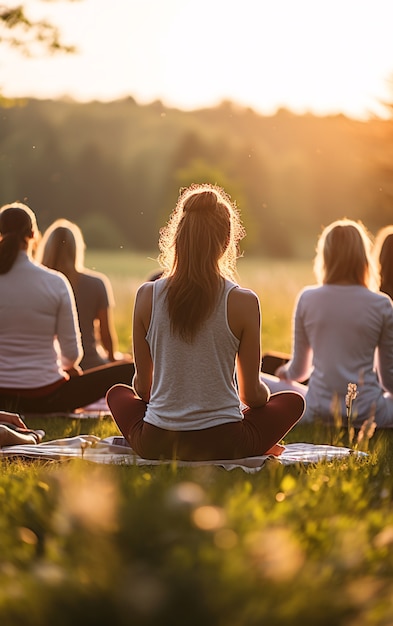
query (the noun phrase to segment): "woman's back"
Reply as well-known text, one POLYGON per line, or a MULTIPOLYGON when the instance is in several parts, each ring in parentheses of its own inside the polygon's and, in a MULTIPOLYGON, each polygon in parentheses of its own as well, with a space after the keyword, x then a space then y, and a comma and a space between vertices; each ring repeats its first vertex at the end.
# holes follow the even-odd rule
POLYGON ((68 412, 101 399, 115 382, 129 382, 134 371, 134 365, 122 362, 118 368, 98 368, 80 376, 81 370, 78 365, 82 352, 75 302, 71 287, 65 276, 59 272, 42 267, 32 260, 31 251, 38 231, 35 215, 27 205, 17 203, 5 206, 0 209, 0 405, 6 409, 10 407, 26 413, 45 413, 68 412))
MULTIPOLYGON (((393 420, 393 305, 389 297, 376 291, 379 281, 378 272, 371 255, 371 240, 366 229, 361 223, 345 218, 326 226, 318 240, 314 265, 314 270, 319 286, 304 289, 298 297, 295 309, 294 325, 293 355, 288 363, 279 367, 275 372, 282 381, 301 381, 309 378, 308 386, 305 390, 307 403, 305 419, 323 418, 329 420, 346 416, 346 398, 349 383, 357 385, 357 396, 353 411, 353 418, 358 420, 358 424, 373 416, 378 426, 392 425, 393 420)), ((278 389, 273 380, 271 389, 278 389)))
POLYGON ((116 385, 107 393, 107 402, 120 428, 134 450, 145 458, 179 458, 185 460, 200 460, 238 458, 266 453, 281 453, 283 448, 277 443, 301 416, 304 410, 304 399, 298 394, 277 394, 270 403, 269 390, 260 378, 260 310, 257 295, 235 284, 236 259, 238 255, 238 243, 244 234, 237 209, 223 190, 209 185, 193 185, 185 190, 181 190, 177 204, 165 228, 160 231, 160 262, 164 270, 162 279, 142 285, 136 295, 133 320, 133 343, 135 363, 134 388, 116 385), (235 383, 235 363, 237 379, 235 383))
POLYGON ((36 265, 30 260, 25 252, 21 251, 10 271, 0 276, 0 291, 2 295, 2 301, 0 305, 0 386, 12 388, 31 388, 53 383, 61 376, 54 345, 54 337, 58 338, 63 353, 72 363, 79 358, 81 347, 75 332, 77 326, 75 306, 72 310, 69 302, 74 300, 69 288, 63 277, 59 274, 36 265))
MULTIPOLYGON (((309 344, 313 352, 313 362, 314 368, 310 376, 307 397, 308 411, 327 413, 331 412, 332 402, 335 395, 341 398, 343 412, 348 383, 357 383, 359 390, 359 394, 356 406, 360 417, 367 417, 371 405, 379 399, 383 393, 374 368, 374 358, 376 349, 379 345, 379 357, 383 363, 382 369, 387 389, 393 392, 393 309, 390 299, 359 285, 324 285, 320 287, 305 289, 300 295, 297 308, 295 334, 299 346, 309 344)), ((288 376, 295 379, 305 365, 305 350, 296 349, 296 357, 289 367, 288 376)))
POLYGON ((47 228, 38 247, 36 259, 45 266, 63 273, 69 281, 73 290, 76 303, 84 355, 80 365, 83 370, 100 366, 115 360, 114 353, 117 341, 117 337, 112 315, 114 300, 110 281, 105 275, 85 268, 84 263, 85 244, 82 232, 77 225, 65 219, 58 219, 47 228))
POLYGON ((216 426, 225 416, 225 421, 236 421, 242 419, 239 404, 239 399, 234 386, 234 376, 235 360, 239 342, 229 328, 227 314, 228 293, 237 286, 229 280, 223 282, 215 309, 199 331, 192 343, 187 343, 177 335, 171 333, 166 298, 166 278, 153 282, 153 302, 151 320, 146 337, 149 344, 154 366, 152 391, 145 419, 152 424, 171 430, 192 430, 196 428, 216 426))
POLYGON ((113 306, 113 297, 109 282, 104 275, 97 273, 84 271, 79 273, 77 278, 74 283, 74 292, 78 315, 84 354, 83 358, 80 364, 82 369, 86 369, 99 366, 107 362, 97 351, 97 343, 94 322, 99 318, 100 312, 113 306))

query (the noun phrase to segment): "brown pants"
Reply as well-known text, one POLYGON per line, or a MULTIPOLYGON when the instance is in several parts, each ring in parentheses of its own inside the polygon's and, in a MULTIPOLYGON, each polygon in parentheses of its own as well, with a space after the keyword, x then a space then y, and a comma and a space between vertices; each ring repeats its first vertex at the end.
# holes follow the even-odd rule
POLYGON ((134 374, 134 363, 118 361, 84 371, 82 375, 72 377, 68 380, 61 379, 57 383, 36 389, 0 389, 0 409, 15 411, 28 414, 45 414, 61 412, 69 412, 92 403, 104 397, 109 389, 116 383, 130 383, 134 374))
POLYGON ((238 422, 231 422, 202 430, 182 431, 171 431, 159 428, 143 421, 146 410, 146 403, 136 397, 131 387, 118 383, 107 392, 107 403, 120 430, 134 451, 144 459, 178 459, 188 461, 236 459, 263 455, 282 439, 299 420, 303 414, 305 407, 304 398, 296 392, 288 391, 272 394, 269 401, 265 406, 257 408, 246 408, 243 413, 244 419, 238 422))
POLYGON ((285 353, 276 351, 273 351, 262 354, 262 364, 261 371, 268 374, 275 375, 275 372, 279 366, 283 365, 289 361, 292 355, 285 353))

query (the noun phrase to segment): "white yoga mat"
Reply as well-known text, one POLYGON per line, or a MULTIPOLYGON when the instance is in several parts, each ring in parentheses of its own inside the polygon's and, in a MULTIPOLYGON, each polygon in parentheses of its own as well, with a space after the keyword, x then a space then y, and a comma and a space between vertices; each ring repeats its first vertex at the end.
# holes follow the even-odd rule
MULTIPOLYGON (((26 445, 10 446, 0 449, 0 457, 20 457, 32 459, 54 460, 58 461, 79 458, 96 463, 109 464, 148 465, 152 466, 171 463, 173 461, 163 461, 147 460, 140 457, 130 448, 123 437, 110 437, 102 439, 92 435, 81 435, 81 436, 59 439, 35 445, 26 445)), ((184 461, 176 461, 176 466, 189 467, 212 465, 220 466, 227 470, 240 468, 249 473, 258 472, 269 461, 287 465, 298 463, 306 464, 354 455, 360 457, 368 455, 363 452, 355 451, 349 448, 305 443, 293 443, 285 446, 285 450, 280 457, 268 456, 251 457, 233 460, 201 461, 196 462, 184 461)))

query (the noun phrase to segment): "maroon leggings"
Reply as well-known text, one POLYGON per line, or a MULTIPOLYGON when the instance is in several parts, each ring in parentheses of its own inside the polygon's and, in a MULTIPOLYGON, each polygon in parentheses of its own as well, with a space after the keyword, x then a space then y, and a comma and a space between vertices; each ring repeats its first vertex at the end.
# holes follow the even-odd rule
POLYGON ((243 413, 244 417, 243 421, 231 422, 202 430, 180 431, 171 431, 159 428, 148 423, 143 420, 146 410, 146 403, 137 397, 131 387, 123 384, 116 384, 107 392, 107 403, 120 430, 134 451, 144 459, 177 459, 189 461, 236 459, 262 455, 279 442, 298 421, 302 417, 305 407, 304 397, 297 392, 287 391, 272 394, 269 401, 265 406, 257 408, 246 408, 243 413))
POLYGON ((60 412, 69 412, 92 403, 104 397, 109 389, 117 383, 130 383, 134 374, 134 363, 118 361, 84 371, 81 376, 74 376, 67 380, 61 380, 51 385, 34 389, 0 389, 0 409, 8 410, 21 413, 46 414, 60 412))

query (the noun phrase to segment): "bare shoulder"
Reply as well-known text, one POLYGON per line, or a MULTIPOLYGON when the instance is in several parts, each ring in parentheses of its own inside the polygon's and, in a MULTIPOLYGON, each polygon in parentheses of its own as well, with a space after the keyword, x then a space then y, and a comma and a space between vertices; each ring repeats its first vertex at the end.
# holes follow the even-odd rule
POLYGON ((252 309, 259 308, 259 299, 256 293, 250 289, 238 287, 231 290, 228 297, 228 306, 234 309, 239 310, 246 308, 247 310, 252 309))
POLYGON ((135 308, 143 314, 145 312, 150 313, 152 305, 153 289, 153 282, 146 282, 139 286, 136 295, 135 304, 135 308))
POLYGON ((236 288, 231 290, 228 296, 228 302, 227 309, 229 326, 236 337, 241 338, 245 328, 249 326, 249 325, 257 327, 260 320, 260 309, 258 296, 251 290, 243 288, 236 288))
POLYGON ((146 282, 142 284, 141 284, 138 289, 136 295, 137 299, 142 302, 151 299, 153 292, 153 282, 146 282))

